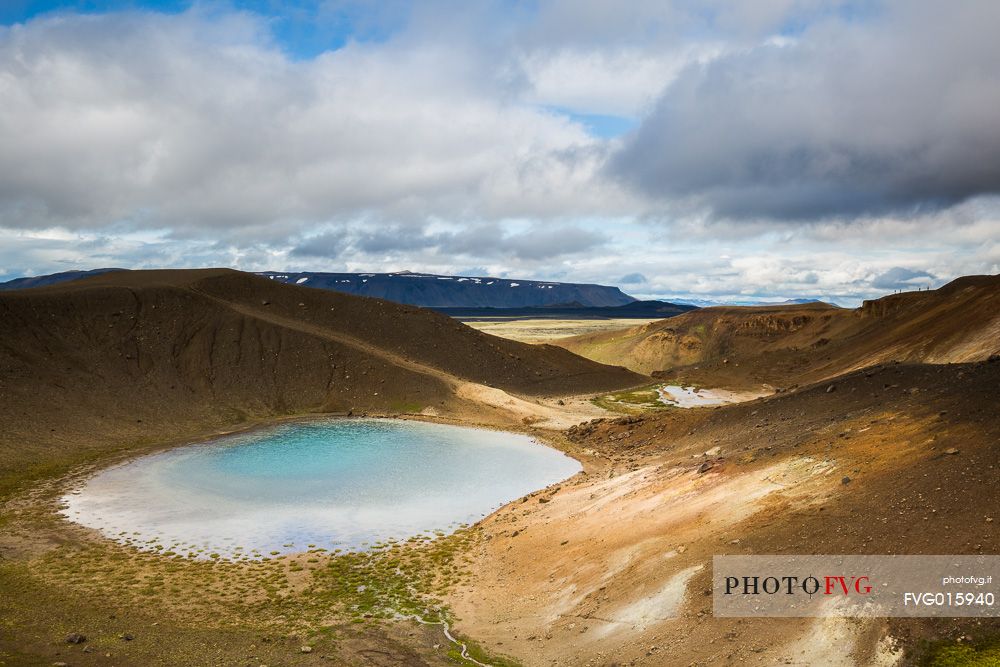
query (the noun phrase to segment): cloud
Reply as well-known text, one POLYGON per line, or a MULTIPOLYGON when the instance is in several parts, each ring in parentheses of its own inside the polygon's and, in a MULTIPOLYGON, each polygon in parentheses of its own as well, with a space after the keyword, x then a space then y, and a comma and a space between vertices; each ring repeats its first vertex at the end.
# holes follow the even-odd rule
POLYGON ((312 257, 329 259, 338 257, 345 248, 342 233, 328 232, 308 237, 290 250, 289 254, 294 257, 312 257))
POLYGON ((647 278, 643 274, 639 273, 631 273, 626 275, 619 278, 618 282, 624 284, 639 284, 647 282, 647 278))
POLYGON ((273 42, 264 19, 247 13, 207 12, 196 9, 175 15, 138 12, 48 16, 0 30, 0 71, 4 101, 0 109, 0 226, 30 228, 60 226, 85 230, 123 222, 138 227, 168 227, 178 233, 216 234, 265 226, 291 232, 322 222, 367 216, 408 221, 445 216, 455 219, 551 218, 598 211, 621 211, 628 199, 617 185, 596 178, 608 152, 579 122, 510 98, 491 62, 465 45, 426 41, 353 42, 310 60, 292 60, 273 42))
POLYGON ((524 55, 519 63, 532 89, 527 99, 538 104, 578 112, 626 117, 636 117, 647 111, 658 95, 684 68, 694 63, 707 61, 717 56, 721 49, 717 44, 691 46, 669 51, 663 50, 649 51, 635 48, 612 51, 598 50, 584 50, 534 51, 524 55))
POLYGON ((865 22, 833 16, 809 26, 793 39, 773 40, 687 68, 664 93, 642 125, 612 162, 611 171, 646 194, 676 208, 705 208, 721 218, 793 220, 874 215, 945 208, 978 195, 1000 192, 1000 115, 991 111, 1000 107, 1000 51, 994 29, 1000 21, 1000 4, 984 0, 946 6, 929 0, 891 0, 865 22))
POLYGON ((926 287, 936 282, 937 278, 932 274, 925 271, 913 270, 902 267, 894 267, 876 276, 870 282, 873 287, 886 290, 909 290, 926 287))
POLYGON ((444 256, 483 258, 502 258, 535 261, 582 253, 592 249, 606 240, 601 234, 571 225, 532 225, 527 228, 513 231, 497 224, 476 224, 431 232, 421 229, 398 228, 372 231, 364 230, 358 233, 353 243, 355 249, 364 253, 374 254, 408 252, 425 250, 444 256))
POLYGON ((370 258, 375 261, 397 261, 406 257, 418 257, 423 261, 453 260, 458 258, 499 259, 515 262, 533 262, 580 254, 590 250, 606 241, 604 235, 568 224, 547 225, 535 224, 512 231, 501 224, 483 223, 462 226, 438 224, 432 229, 424 225, 373 226, 367 223, 336 227, 330 230, 296 239, 287 254, 294 258, 314 258, 337 259, 348 255, 354 258, 370 258))
POLYGON ((412 251, 434 247, 439 241, 431 236, 422 228, 408 228, 396 226, 382 228, 364 229, 359 232, 354 242, 355 249, 366 253, 375 254, 403 251, 412 251))
POLYGON ((523 260, 545 260, 589 251, 605 241, 601 234, 574 226, 536 226, 522 231, 508 232, 497 226, 478 226, 439 235, 436 242, 443 253, 479 257, 511 257, 523 260))

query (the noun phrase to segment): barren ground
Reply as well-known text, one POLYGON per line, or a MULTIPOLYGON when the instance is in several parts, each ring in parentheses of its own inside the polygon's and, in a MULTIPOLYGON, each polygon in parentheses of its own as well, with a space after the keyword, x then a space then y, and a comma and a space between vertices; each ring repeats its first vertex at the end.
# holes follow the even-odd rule
POLYGON ((463 320, 463 323, 475 329, 500 337, 522 342, 531 343, 553 342, 558 339, 573 336, 622 330, 648 323, 656 320, 649 320, 626 318, 617 319, 512 319, 508 320, 490 319, 463 320))
POLYGON ((438 627, 403 619, 410 614, 450 620, 477 660, 495 665, 996 664, 1000 657, 1000 622, 996 619, 938 620, 714 619, 709 592, 711 555, 785 553, 1000 553, 996 516, 1000 510, 1000 359, 942 364, 990 353, 997 341, 985 334, 996 313, 981 307, 976 331, 933 313, 933 338, 896 317, 884 339, 908 344, 855 357, 853 340, 755 357, 753 345, 778 339, 734 328, 722 342, 738 340, 742 357, 696 360, 663 376, 709 388, 755 388, 772 377, 795 378, 797 359, 816 356, 818 384, 799 379, 768 398, 711 408, 664 408, 620 416, 590 401, 610 391, 643 392, 652 379, 586 361, 549 345, 525 345, 480 335, 446 318, 399 306, 250 281, 230 272, 199 272, 193 277, 150 275, 138 291, 120 276, 95 280, 97 289, 47 290, 3 299, 0 388, 3 428, 0 441, 0 665, 462 665, 438 627), (531 433, 581 460, 584 473, 508 505, 475 526, 435 541, 397 544, 364 556, 314 551, 259 563, 195 562, 167 553, 137 552, 60 518, 57 499, 81 474, 116 461, 226 431, 316 413, 352 412, 449 421, 531 433), (936 363, 882 362, 900 349, 936 363), (87 635, 82 645, 65 643, 72 631, 87 635), (828 376, 841 363, 850 367, 845 375, 828 376))
POLYGON ((880 367, 839 379, 830 393, 825 385, 734 406, 674 411, 595 422, 569 431, 573 452, 587 453, 585 472, 564 484, 508 506, 486 520, 470 566, 475 576, 448 598, 460 620, 458 629, 531 665, 900 664, 927 659, 933 640, 996 641, 999 619, 858 621, 827 619, 729 619, 712 617, 710 587, 712 554, 813 553, 998 553, 1000 541, 993 518, 1000 506, 1000 460, 996 446, 1000 428, 993 414, 1000 363, 975 365, 880 367))

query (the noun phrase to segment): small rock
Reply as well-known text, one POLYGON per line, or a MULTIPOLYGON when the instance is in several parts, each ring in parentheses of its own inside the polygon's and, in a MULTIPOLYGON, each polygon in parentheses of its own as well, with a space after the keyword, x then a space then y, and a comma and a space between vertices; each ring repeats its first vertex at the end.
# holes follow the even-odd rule
POLYGON ((311 653, 313 649, 312 647, 307 645, 303 645, 300 649, 300 652, 304 654, 311 653))
POLYGON ((836 385, 830 384, 826 389, 826 393, 831 393, 835 391, 836 391, 836 385))
POLYGON ((539 503, 546 503, 550 502, 550 499, 545 497, 539 497, 538 500, 539 503))
POLYGON ((711 469, 714 465, 710 462, 705 462, 698 467, 697 471, 699 474, 703 474, 711 469))
POLYGON ((955 455, 959 454, 959 450, 955 448, 952 447, 945 450, 944 449, 944 454, 951 455, 955 455))
POLYGON ((266 306, 270 305, 270 301, 266 300, 262 300, 261 303, 262 306, 266 306))
POLYGON ((124 633, 119 635, 120 638, 125 641, 130 641, 134 640, 134 636, 128 633, 124 633))
POLYGON ((66 643, 75 644, 80 644, 86 642, 87 639, 85 635, 78 633, 70 633, 65 639, 66 643))
POLYGON ((844 476, 841 481, 842 484, 845 485, 849 484, 852 480, 849 476, 844 476))
POLYGON ((64 662, 54 662, 53 664, 52 662, 52 667, 68 667, 68 664, 64 662))

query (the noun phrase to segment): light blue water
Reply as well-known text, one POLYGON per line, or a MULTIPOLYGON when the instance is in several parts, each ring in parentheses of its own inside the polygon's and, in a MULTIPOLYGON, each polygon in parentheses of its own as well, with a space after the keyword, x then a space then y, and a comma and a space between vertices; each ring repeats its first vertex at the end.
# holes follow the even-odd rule
POLYGON ((160 548, 188 555, 256 556, 305 550, 310 545, 331 549, 357 550, 390 539, 400 540, 474 522, 506 503, 579 472, 579 462, 524 435, 420 422, 385 419, 331 419, 296 422, 146 456, 104 471, 89 479, 82 488, 66 496, 65 516, 115 539, 149 549, 160 548))

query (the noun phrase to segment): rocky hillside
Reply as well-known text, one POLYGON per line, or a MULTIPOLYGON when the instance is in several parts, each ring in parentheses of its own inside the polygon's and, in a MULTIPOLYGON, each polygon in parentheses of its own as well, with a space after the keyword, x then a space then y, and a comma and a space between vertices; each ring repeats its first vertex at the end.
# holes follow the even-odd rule
POLYGON ((644 379, 628 370, 596 364, 557 347, 528 345, 483 334, 433 311, 322 290, 306 289, 231 270, 114 272, 66 284, 0 293, 0 475, 44 461, 53 452, 83 452, 188 434, 285 414, 371 410, 387 413, 448 412, 471 409, 469 385, 525 396, 554 396, 635 385, 644 379))
POLYGON ((819 379, 866 366, 889 361, 944 363, 982 360, 1000 352, 1000 276, 964 276, 934 291, 903 293, 865 302, 859 309, 844 309, 822 303, 780 306, 705 308, 623 331, 582 336, 559 341, 565 348, 601 362, 622 364, 639 372, 677 374, 708 379, 714 374, 732 384, 742 381, 778 383, 819 379))
POLYGON ((589 473, 506 508, 482 522, 486 538, 473 556, 477 575, 450 603, 461 620, 456 629, 527 664, 605 664, 611 654, 621 665, 996 665, 998 618, 727 618, 712 614, 712 556, 723 554, 996 554, 1000 548, 996 509, 1000 506, 1000 422, 995 418, 1000 361, 965 364, 885 364, 757 401, 714 409, 658 411, 644 415, 590 421, 567 431, 578 451, 591 454, 589 473), (966 660, 944 658, 959 652, 966 660), (513 643, 511 637, 537 638, 513 643))

